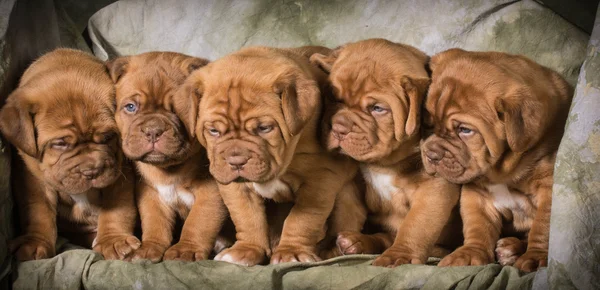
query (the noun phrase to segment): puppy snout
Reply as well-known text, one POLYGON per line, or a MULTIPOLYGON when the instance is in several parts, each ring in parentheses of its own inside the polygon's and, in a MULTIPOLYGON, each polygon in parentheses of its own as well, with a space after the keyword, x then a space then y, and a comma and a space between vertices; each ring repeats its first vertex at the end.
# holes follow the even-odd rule
POLYGON ((244 156, 238 156, 240 155, 236 156, 231 156, 227 158, 227 161, 230 166, 234 169, 239 170, 248 162, 248 158, 244 156))
POLYGON ((164 129, 159 127, 143 127, 142 130, 145 135, 147 140, 152 142, 153 143, 157 142, 161 135, 164 133, 164 129))
POLYGON ((334 135, 334 137, 341 140, 342 139, 349 133, 350 133, 353 123, 345 117, 340 115, 335 115, 332 121, 332 131, 334 135))
POLYGON ((441 160, 443 156, 438 152, 436 152, 431 150, 427 150, 425 153, 425 154, 430 162, 436 163, 441 160))

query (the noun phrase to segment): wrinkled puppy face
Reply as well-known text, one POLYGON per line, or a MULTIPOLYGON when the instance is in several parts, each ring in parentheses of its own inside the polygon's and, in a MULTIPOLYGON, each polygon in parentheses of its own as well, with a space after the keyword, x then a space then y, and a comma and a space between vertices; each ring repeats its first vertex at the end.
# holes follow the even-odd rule
POLYGON ((37 159, 39 167, 43 174, 44 182, 53 189, 71 194, 80 194, 92 188, 103 188, 113 183, 120 174, 121 159, 120 161, 117 129, 113 117, 114 112, 112 103, 113 93, 112 84, 102 64, 93 62, 88 68, 92 75, 92 78, 76 70, 54 75, 48 74, 29 82, 12 93, 0 115, 0 124, 4 135, 22 152, 37 159))
POLYGON ((425 134, 421 147, 426 171, 431 174, 437 173, 451 182, 463 184, 492 172, 503 172, 510 169, 517 158, 535 145, 547 129, 548 121, 557 109, 547 101, 555 94, 553 84, 549 83, 536 87, 526 82, 533 82, 529 77, 544 78, 548 76, 554 77, 550 71, 520 56, 484 52, 476 53, 453 49, 434 56, 431 61, 432 81, 425 105, 426 111, 424 118, 425 134))
POLYGON ((326 136, 328 149, 338 151, 362 162, 377 162, 389 156, 411 137, 418 136, 421 103, 430 81, 424 68, 428 56, 414 48, 378 39, 373 39, 345 45, 329 55, 316 54, 311 57, 311 61, 330 73, 330 80, 333 87, 334 97, 326 106, 325 118, 329 123, 328 135, 326 136))
POLYGON ((176 91, 191 71, 205 65, 209 61, 177 53, 167 52, 151 52, 134 56, 122 57, 107 62, 113 80, 116 84, 116 99, 117 109, 115 118, 123 141, 122 148, 126 156, 135 161, 139 161, 163 167, 180 164, 189 158, 190 151, 195 140, 188 133, 181 120, 174 108, 176 102, 181 102, 175 96, 176 91))
MULTIPOLYGON (((182 93, 199 103, 199 115, 196 122, 190 124, 199 140, 207 149, 210 165, 210 171, 217 181, 224 184, 234 182, 266 182, 273 179, 286 169, 291 161, 298 139, 306 124, 320 109, 320 96, 318 84, 314 79, 308 60, 282 50, 257 47, 244 49, 214 62, 192 74, 181 89, 182 93)), ((313 73, 321 73, 317 69, 313 73)))

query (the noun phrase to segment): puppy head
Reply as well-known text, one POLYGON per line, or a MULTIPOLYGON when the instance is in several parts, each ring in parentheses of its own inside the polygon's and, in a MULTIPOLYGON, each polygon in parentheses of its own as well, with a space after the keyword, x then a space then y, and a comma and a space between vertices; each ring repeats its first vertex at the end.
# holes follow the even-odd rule
POLYGON ((520 157, 537 146, 545 135, 550 134, 549 129, 559 118, 560 106, 568 106, 571 88, 558 74, 523 57, 501 53, 481 52, 470 52, 454 49, 434 56, 431 61, 432 75, 432 83, 428 93, 424 120, 428 137, 422 143, 422 152, 426 171, 431 174, 437 173, 453 183, 466 183, 489 173, 507 171, 514 167, 520 157))
POLYGON ((258 47, 247 48, 218 60, 195 72, 187 79, 180 91, 190 98, 189 104, 198 103, 199 98, 200 113, 195 124, 189 124, 190 128, 195 128, 197 138, 206 147, 210 161, 210 172, 218 182, 225 184, 235 181, 267 182, 278 176, 290 163, 300 137, 320 110, 320 91, 314 75, 322 73, 318 69, 312 68, 306 58, 285 50, 258 47))
POLYGON ((346 45, 335 50, 330 55, 314 54, 310 61, 330 73, 329 78, 333 87, 334 99, 327 104, 325 116, 330 122, 326 138, 328 150, 337 150, 361 162, 376 162, 388 157, 408 140, 418 140, 419 132, 421 104, 430 82, 425 67, 428 58, 425 54, 410 46, 393 43, 382 39, 372 39, 346 45))
POLYGON ((45 183, 56 190, 72 194, 82 193, 92 188, 103 188, 113 183, 119 175, 121 158, 119 154, 117 129, 113 117, 114 110, 112 102, 114 95, 113 86, 104 66, 101 62, 83 52, 67 49, 58 49, 44 56, 32 64, 22 77, 20 86, 8 97, 7 103, 0 112, 0 128, 4 136, 24 155, 32 157, 41 171, 45 183))
POLYGON ((112 78, 116 85, 116 100, 117 108, 115 118, 121 135, 123 151, 128 158, 162 167, 166 167, 184 162, 189 156, 195 140, 184 126, 183 118, 190 118, 191 112, 175 109, 179 107, 190 110, 198 107, 187 107, 186 100, 179 99, 175 93, 179 87, 190 73, 208 63, 206 60, 172 52, 150 52, 132 56, 120 57, 107 63, 112 78))

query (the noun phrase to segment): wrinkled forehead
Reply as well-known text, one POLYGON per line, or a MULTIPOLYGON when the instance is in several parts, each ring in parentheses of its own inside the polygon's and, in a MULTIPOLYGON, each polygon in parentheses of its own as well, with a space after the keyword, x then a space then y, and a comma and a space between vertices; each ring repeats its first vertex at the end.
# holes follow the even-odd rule
POLYGON ((355 105, 359 102, 361 98, 373 93, 384 93, 392 90, 393 86, 392 82, 394 78, 393 73, 385 66, 371 59, 353 59, 346 62, 342 62, 330 73, 330 79, 333 86, 335 97, 348 105, 355 105))
POLYGON ((452 121, 458 119, 464 119, 467 115, 475 118, 487 120, 490 115, 495 115, 495 111, 488 95, 494 92, 494 87, 487 91, 471 82, 461 80, 451 77, 446 77, 432 82, 426 101, 425 106, 430 119, 436 126, 443 127, 451 126, 452 121))

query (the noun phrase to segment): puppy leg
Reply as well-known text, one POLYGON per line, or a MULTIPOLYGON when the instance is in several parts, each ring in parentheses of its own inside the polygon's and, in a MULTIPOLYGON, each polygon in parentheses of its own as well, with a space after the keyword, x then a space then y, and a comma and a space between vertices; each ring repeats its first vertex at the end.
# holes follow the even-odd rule
POLYGON ((381 255, 373 261, 373 265, 378 266, 394 267, 403 264, 422 264, 426 262, 429 255, 437 240, 440 236, 444 228, 450 220, 452 212, 458 201, 460 193, 458 186, 450 184, 443 180, 436 179, 420 186, 419 191, 415 193, 411 207, 408 213, 398 229, 394 244, 381 255))
MULTIPOLYGON (((33 260, 49 258, 55 256, 55 246, 57 237, 56 214, 56 194, 52 192, 45 193, 43 188, 35 177, 21 164, 16 166, 15 173, 19 173, 15 178, 15 190, 14 195, 20 219, 21 228, 24 229, 22 235, 9 242, 9 250, 15 253, 17 259, 21 261, 33 260)), ((18 160, 14 163, 20 163, 22 160, 18 160)))
POLYGON ((171 244, 173 232, 173 228, 175 221, 175 213, 173 209, 160 200, 159 194, 154 188, 142 181, 138 190, 138 206, 140 215, 142 232, 142 245, 134 253, 132 260, 146 259, 155 262, 159 262, 162 258, 164 253, 171 244))
POLYGON ((266 217, 264 201, 260 196, 251 191, 245 184, 233 183, 226 185, 219 184, 219 190, 225 204, 229 212, 236 229, 236 241, 232 247, 224 250, 215 257, 215 260, 224 261, 242 265, 250 266, 262 263, 270 253, 268 233, 268 225, 266 217))
POLYGON ((280 242, 273 254, 271 258, 271 264, 276 264, 286 262, 313 262, 321 260, 316 251, 317 244, 325 235, 324 229, 328 217, 331 213, 335 202, 337 192, 343 187, 343 184, 332 188, 331 186, 337 184, 333 180, 339 179, 337 176, 328 172, 322 172, 323 179, 309 180, 297 191, 297 195, 294 206, 285 221, 280 242))
POLYGON ((536 271, 540 267, 545 267, 547 264, 550 222, 551 202, 552 195, 551 186, 540 186, 537 192, 537 208, 533 222, 528 237, 527 250, 522 256, 518 258, 514 265, 517 268, 523 271, 528 272, 536 271))
POLYGON ((123 169, 123 176, 107 189, 103 190, 102 195, 101 207, 98 220, 98 231, 95 243, 92 248, 103 255, 105 259, 129 259, 131 254, 140 247, 141 242, 133 234, 137 216, 137 212, 135 204, 134 177, 133 170, 127 167, 123 169))
POLYGON ((207 180, 198 185, 194 193, 195 199, 190 212, 184 223, 181 235, 179 242, 168 249, 163 256, 165 260, 198 261, 207 259, 215 243, 216 238, 223 224, 226 214, 226 210, 222 200, 219 194, 217 184, 212 180, 207 180))
POLYGON ((517 238, 513 237, 501 238, 497 243, 495 251, 497 260, 500 264, 504 266, 509 265, 509 266, 513 265, 516 261, 525 251, 527 247, 527 243, 517 238))
POLYGON ((480 191, 485 190, 470 184, 462 185, 460 205, 461 216, 464 224, 463 231, 465 239, 464 244, 452 253, 441 260, 438 266, 455 266, 482 265, 494 262, 494 249, 499 237, 502 225, 502 221, 501 217, 490 200, 486 199, 480 191))
MULTIPOLYGON (((321 251, 320 258, 327 259, 342 255, 351 254, 358 254, 363 253, 362 247, 362 243, 357 243, 353 238, 359 236, 367 217, 367 208, 363 201, 364 197, 360 194, 359 190, 354 181, 347 183, 337 195, 334 207, 328 222, 327 237, 321 251), (355 245, 354 250, 345 251, 347 247, 355 245), (329 243, 329 237, 334 239, 335 244, 329 243), (340 240, 342 245, 348 245, 340 247, 340 240)), ((364 246, 368 248, 370 244, 364 246)))

